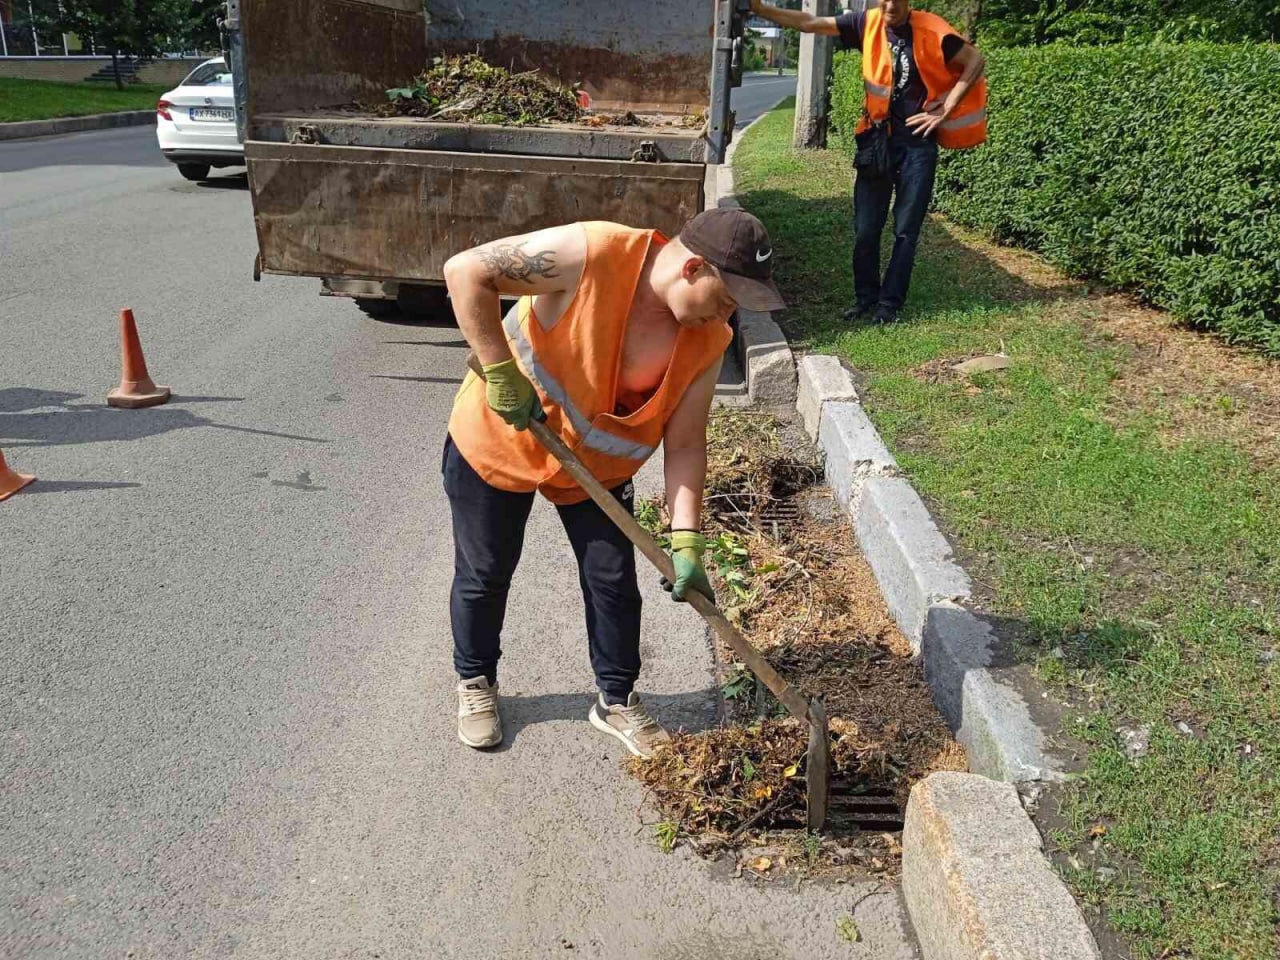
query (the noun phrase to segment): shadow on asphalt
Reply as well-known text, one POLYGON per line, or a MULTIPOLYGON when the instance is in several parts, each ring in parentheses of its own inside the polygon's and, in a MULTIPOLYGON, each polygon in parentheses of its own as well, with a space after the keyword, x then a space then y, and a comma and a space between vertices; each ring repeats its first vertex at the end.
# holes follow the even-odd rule
POLYGON ((169 405, 177 404, 196 403, 225 402, 243 402, 245 398, 242 397, 185 395, 173 394, 169 401, 169 405))
POLYGON ((32 494, 64 493, 73 492, 84 492, 131 488, 140 488, 144 484, 133 482, 96 481, 51 481, 38 478, 36 482, 23 489, 23 495, 32 494))
POLYGON ((37 388, 13 387, 9 388, 0 388, 0 413, 13 413, 50 406, 69 407, 71 401, 82 399, 84 394, 62 391, 45 390, 37 388))
MULTIPOLYGON (((65 391, 46 390, 38 388, 13 387, 0 389, 0 413, 14 413, 48 407, 60 407, 67 410, 85 409, 86 404, 73 404, 72 401, 84 399, 84 394, 65 391)), ((195 403, 220 402, 241 402, 246 398, 240 397, 172 394, 168 405, 195 403)))
POLYGON ((406 313, 394 306, 387 308, 372 308, 366 303, 357 305, 369 318, 390 326, 401 326, 423 328, 450 328, 457 329, 457 324, 452 315, 444 315, 415 311, 406 313))
POLYGON ((218 423, 185 410, 167 406, 138 410, 120 410, 103 406, 67 406, 62 411, 41 413, 8 413, 0 416, 0 441, 11 446, 52 446, 84 443, 137 440, 178 430, 201 427, 218 429, 313 443, 330 443, 327 439, 234 425, 218 423))
POLYGON ((200 188, 219 190, 248 190, 247 171, 229 176, 219 176, 212 174, 209 179, 197 181, 196 186, 200 188))
MULTIPOLYGON (((603 745, 609 739, 588 725, 587 716, 592 704, 592 694, 579 694, 511 695, 501 697, 501 713, 505 741, 492 752, 504 752, 510 748, 524 729, 535 724, 554 721, 580 721, 584 735, 598 737, 603 745)), ((706 690, 676 695, 640 692, 645 705, 652 715, 671 731, 699 732, 715 726, 716 720, 718 690, 706 690)))

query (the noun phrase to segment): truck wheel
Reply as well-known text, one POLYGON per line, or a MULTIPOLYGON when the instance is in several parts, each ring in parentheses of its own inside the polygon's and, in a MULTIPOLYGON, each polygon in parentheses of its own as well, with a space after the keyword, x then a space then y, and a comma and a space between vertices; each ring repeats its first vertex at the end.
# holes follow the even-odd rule
POLYGON ((354 298, 357 308, 367 316, 373 319, 381 320, 396 317, 399 313, 399 308, 396 300, 358 297, 354 298))
POLYGON ((397 301, 404 322, 433 326, 456 326, 456 320, 444 286, 402 284, 399 289, 397 301))
POLYGON ((200 181, 208 178, 210 170, 210 165, 197 163, 181 163, 176 166, 181 176, 190 181, 200 181))

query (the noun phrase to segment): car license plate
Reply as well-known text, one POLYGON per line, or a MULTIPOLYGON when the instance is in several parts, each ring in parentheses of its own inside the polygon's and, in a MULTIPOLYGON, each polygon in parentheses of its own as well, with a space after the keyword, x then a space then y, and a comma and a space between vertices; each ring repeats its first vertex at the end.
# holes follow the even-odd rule
POLYGON ((194 121, 229 121, 234 119, 234 112, 232 108, 216 107, 191 107, 190 112, 190 119, 194 121))

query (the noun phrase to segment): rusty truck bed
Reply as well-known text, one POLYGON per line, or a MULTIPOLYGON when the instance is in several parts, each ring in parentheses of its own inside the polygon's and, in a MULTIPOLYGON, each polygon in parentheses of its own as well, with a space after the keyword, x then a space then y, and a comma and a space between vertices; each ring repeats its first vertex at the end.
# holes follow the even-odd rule
POLYGON ((698 164, 618 161, 278 143, 250 141, 244 146, 254 170, 251 185, 263 272, 414 283, 439 281, 445 260, 459 250, 505 236, 586 219, 600 219, 658 228, 671 236, 703 207, 704 168, 698 164))
POLYGON ((605 219, 672 233, 703 208, 707 163, 720 162, 732 125, 728 107, 731 51, 741 26, 732 11, 742 0, 641 0, 630 4, 580 0, 229 0, 233 73, 259 244, 258 270, 384 287, 440 283, 444 261, 459 250, 497 238, 573 221, 605 219), (518 127, 446 123, 410 117, 380 117, 338 105, 384 103, 387 89, 402 85, 436 57, 471 52, 515 72, 534 70, 552 82, 585 90, 599 111, 707 118, 700 127, 563 124, 518 127))

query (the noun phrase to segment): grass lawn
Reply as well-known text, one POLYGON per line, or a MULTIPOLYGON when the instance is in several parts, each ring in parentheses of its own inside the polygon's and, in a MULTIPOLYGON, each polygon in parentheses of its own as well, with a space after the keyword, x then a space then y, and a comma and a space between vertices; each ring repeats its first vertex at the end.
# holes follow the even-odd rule
POLYGON ((1280 447, 1280 364, 1230 351, 1120 297, 1095 294, 1025 254, 998 248, 934 218, 925 230, 904 322, 887 328, 851 327, 840 316, 852 298, 850 160, 838 151, 791 152, 792 111, 784 106, 753 127, 735 157, 737 188, 744 205, 767 222, 777 251, 776 272, 793 308, 780 317, 792 340, 808 350, 839 354, 865 375, 864 402, 907 474, 928 499, 978 585, 982 608, 1012 625, 1045 684, 1071 705, 1063 732, 1084 745, 1084 770, 1066 789, 1050 839, 1059 849, 1064 872, 1083 901, 1100 907, 1137 957, 1262 960, 1280 956, 1280 447), (1014 360, 1008 371, 959 379, 945 361, 1003 350, 1014 360), (1126 753, 1121 728, 1149 734, 1148 752, 1132 760, 1126 753))
POLYGON ((166 87, 153 85, 129 85, 125 91, 117 91, 113 84, 66 83, 0 78, 0 122, 24 121, 153 108, 166 87))

